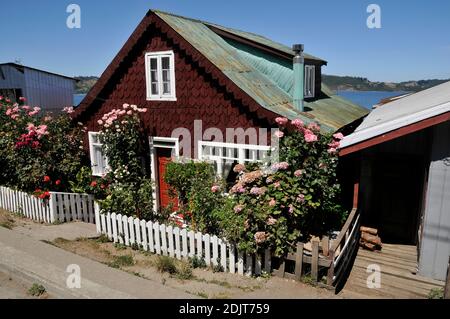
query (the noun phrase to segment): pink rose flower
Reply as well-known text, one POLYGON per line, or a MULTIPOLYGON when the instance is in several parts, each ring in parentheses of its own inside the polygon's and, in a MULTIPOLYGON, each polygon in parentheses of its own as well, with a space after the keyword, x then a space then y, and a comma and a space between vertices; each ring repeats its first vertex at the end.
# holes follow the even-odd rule
POLYGON ((271 199, 269 203, 270 208, 271 207, 274 207, 276 204, 276 200, 275 199, 271 199))
POLYGON ((103 125, 104 124, 103 120, 98 120, 98 122, 97 122, 99 125, 103 125))
POLYGON ((290 123, 298 129, 303 128, 304 126, 304 122, 302 120, 298 119, 295 119, 290 123))
POLYGON ((315 131, 320 131, 320 126, 316 123, 315 122, 311 122, 308 126, 308 129, 315 131))
POLYGON ((330 154, 334 154, 337 153, 337 149, 333 148, 330 148, 326 151, 330 154))
POLYGON ((299 177, 303 175, 303 170, 297 170, 294 172, 294 176, 299 177))
POLYGON ((341 140, 345 137, 344 136, 342 133, 337 133, 332 136, 335 138, 335 139, 340 141, 341 140))
POLYGON ((214 193, 218 193, 216 192, 220 191, 220 187, 216 185, 215 185, 211 187, 211 191, 214 193))
POLYGON ((275 120, 278 125, 280 126, 284 126, 288 123, 288 119, 284 117, 277 117, 275 120))
POLYGON ((273 134, 278 138, 283 138, 284 136, 284 132, 280 131, 277 131, 273 134))
POLYGON ((318 137, 314 134, 305 134, 305 141, 308 143, 316 142, 318 139, 318 137))

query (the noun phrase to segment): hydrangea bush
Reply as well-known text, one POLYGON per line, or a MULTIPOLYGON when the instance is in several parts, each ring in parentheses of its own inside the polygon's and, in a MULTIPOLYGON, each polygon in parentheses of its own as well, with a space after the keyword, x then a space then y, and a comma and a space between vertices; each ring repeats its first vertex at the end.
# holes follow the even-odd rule
POLYGON ((49 191, 65 191, 69 189, 69 181, 73 180, 79 170, 87 161, 83 151, 83 135, 85 131, 83 127, 73 124, 68 113, 72 112, 72 108, 66 108, 64 112, 59 115, 43 114, 40 108, 28 106, 25 98, 20 98, 18 103, 14 103, 0 96, 0 155, 0 184, 35 194, 41 198, 49 198, 49 191))
POLYGON ((337 161, 337 149, 343 134, 324 134, 320 132, 320 127, 314 123, 305 126, 301 119, 290 122, 284 118, 276 118, 281 130, 275 134, 280 138, 279 149, 279 162, 270 166, 266 164, 255 168, 255 165, 237 165, 234 169, 239 175, 237 182, 230 191, 231 196, 225 206, 216 209, 215 213, 220 221, 221 234, 239 245, 239 249, 253 253, 270 247, 276 256, 281 256, 294 249, 298 241, 308 241, 311 236, 320 236, 340 227, 345 217, 345 212, 339 204, 340 187, 336 177, 337 161))

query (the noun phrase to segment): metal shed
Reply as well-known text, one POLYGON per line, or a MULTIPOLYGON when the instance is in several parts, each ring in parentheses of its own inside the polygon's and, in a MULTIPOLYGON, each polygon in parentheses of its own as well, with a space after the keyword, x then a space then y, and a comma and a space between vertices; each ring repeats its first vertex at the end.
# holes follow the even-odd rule
POLYGON ((367 224, 378 228, 387 243, 417 246, 417 270, 420 275, 440 280, 445 280, 450 252, 450 81, 432 88, 413 94, 378 107, 367 116, 356 130, 342 141, 340 154, 348 166, 358 167, 356 174, 361 186, 361 207, 367 224))
POLYGON ((73 106, 73 96, 75 88, 75 79, 73 78, 41 70, 13 63, 0 64, 0 94, 8 97, 13 100, 17 100, 20 96, 27 97, 27 103, 31 106, 38 106, 47 111, 59 111, 65 107, 69 106, 73 106))

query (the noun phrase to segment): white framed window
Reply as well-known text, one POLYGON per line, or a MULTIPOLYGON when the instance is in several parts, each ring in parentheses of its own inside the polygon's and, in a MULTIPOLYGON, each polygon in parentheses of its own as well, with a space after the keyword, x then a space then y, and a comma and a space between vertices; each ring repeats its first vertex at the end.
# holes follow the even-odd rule
POLYGON ((304 95, 305 98, 313 98, 315 95, 315 66, 313 65, 305 65, 305 77, 304 82, 305 86, 304 95))
POLYGON ((176 99, 175 84, 175 72, 174 55, 173 51, 165 51, 163 52, 148 52, 145 56, 146 79, 147 93, 147 100, 156 100, 175 101, 176 99))
POLYGON ((263 162, 268 159, 271 148, 270 146, 246 144, 222 143, 216 142, 198 141, 198 160, 205 160, 214 162, 216 172, 219 177, 226 178, 230 172, 234 164, 238 163, 240 164, 244 164, 252 162, 263 162))
POLYGON ((88 132, 89 140, 89 144, 90 156, 92 171, 92 176, 102 176, 107 172, 109 168, 107 159, 104 155, 102 151, 102 145, 99 140, 99 132, 88 132))

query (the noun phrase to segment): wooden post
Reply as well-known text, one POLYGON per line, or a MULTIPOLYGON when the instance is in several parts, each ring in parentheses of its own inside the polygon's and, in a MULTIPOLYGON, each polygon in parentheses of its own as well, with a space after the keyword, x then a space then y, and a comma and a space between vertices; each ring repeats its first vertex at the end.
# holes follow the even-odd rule
POLYGON ((295 260, 296 264, 295 265, 295 273, 297 280, 300 280, 302 276, 303 255, 303 243, 297 243, 296 259, 295 260))
POLYGON ((334 277, 334 258, 335 254, 334 250, 330 250, 328 256, 331 262, 330 266, 328 270, 327 277, 327 285, 331 286, 333 285, 334 277))
POLYGON ((353 208, 358 208, 359 189, 359 181, 358 181, 354 183, 354 189, 353 204, 353 208))
POLYGON ((447 273, 446 282, 444 290, 444 299, 450 299, 450 257, 449 255, 449 260, 447 269, 447 273))
POLYGON ((322 249, 323 255, 327 257, 329 254, 329 238, 328 236, 324 236, 322 239, 322 249))
POLYGON ((311 271, 311 276, 313 281, 316 282, 318 281, 318 269, 319 249, 319 243, 317 240, 313 240, 312 243, 312 252, 311 271))

